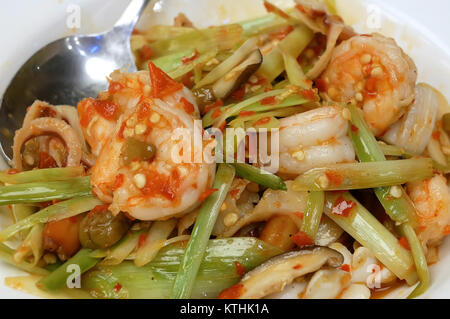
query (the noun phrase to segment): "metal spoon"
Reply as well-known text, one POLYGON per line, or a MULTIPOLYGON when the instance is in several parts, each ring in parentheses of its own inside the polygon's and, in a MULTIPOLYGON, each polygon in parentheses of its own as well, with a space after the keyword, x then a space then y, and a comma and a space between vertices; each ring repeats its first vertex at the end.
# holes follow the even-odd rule
POLYGON ((84 98, 97 96, 98 92, 107 88, 106 76, 116 69, 125 68, 130 72, 137 71, 130 47, 130 39, 132 31, 140 15, 150 0, 132 0, 111 31, 95 35, 75 36, 67 37, 54 41, 37 51, 19 70, 9 84, 2 98, 0 110, 0 148, 2 156, 8 161, 12 158, 12 149, 14 132, 21 127, 27 107, 31 105, 35 99, 42 100, 54 105, 65 104, 76 106, 79 101, 84 98))

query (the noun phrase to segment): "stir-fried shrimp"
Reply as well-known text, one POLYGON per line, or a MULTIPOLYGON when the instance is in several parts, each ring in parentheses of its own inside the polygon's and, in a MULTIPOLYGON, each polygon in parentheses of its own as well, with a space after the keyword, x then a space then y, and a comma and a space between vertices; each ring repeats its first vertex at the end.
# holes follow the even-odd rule
POLYGON ((416 208, 417 219, 419 224, 418 235, 424 249, 428 247, 436 246, 440 243, 444 236, 450 234, 450 191, 445 177, 441 175, 436 175, 432 178, 423 181, 411 182, 407 184, 407 191, 416 208))
POLYGON ((280 173, 297 175, 313 168, 331 164, 354 161, 355 155, 353 147, 351 142, 347 136, 348 122, 349 115, 346 109, 336 106, 329 106, 316 109, 307 112, 294 115, 280 120, 280 173))
POLYGON ((151 89, 149 82, 149 76, 148 72, 142 71, 134 73, 123 73, 116 71, 111 74, 110 84, 107 91, 100 92, 97 99, 88 98, 79 102, 77 107, 82 128, 86 141, 88 142, 94 155, 98 156, 100 152, 114 131, 119 116, 125 112, 134 108, 143 97, 149 96, 151 89))
MULTIPOLYGON (((215 163, 208 164, 202 160, 198 163, 191 161, 184 161, 187 152, 193 153, 193 147, 189 150, 176 139, 177 129, 184 129, 181 133, 184 141, 188 140, 193 145, 194 130, 198 130, 201 137, 201 124, 193 122, 199 117, 197 107, 192 94, 181 86, 177 92, 167 95, 163 99, 153 98, 150 77, 146 71, 133 74, 121 74, 120 79, 129 86, 118 87, 109 97, 122 113, 112 131, 111 136, 101 149, 98 159, 92 170, 91 182, 95 194, 104 201, 111 203, 110 210, 115 213, 123 211, 140 220, 152 220, 186 212, 191 210, 200 203, 202 195, 207 192, 213 180, 215 163)), ((96 143, 95 139, 89 143, 96 143)))
POLYGON ((320 82, 321 90, 326 92, 329 98, 335 101, 356 103, 363 109, 364 117, 374 134, 378 136, 384 132, 405 113, 406 107, 414 101, 414 91, 417 74, 416 66, 409 56, 405 54, 393 39, 377 34, 365 35, 355 36, 343 42, 335 48, 332 58, 328 67, 322 75, 320 82))

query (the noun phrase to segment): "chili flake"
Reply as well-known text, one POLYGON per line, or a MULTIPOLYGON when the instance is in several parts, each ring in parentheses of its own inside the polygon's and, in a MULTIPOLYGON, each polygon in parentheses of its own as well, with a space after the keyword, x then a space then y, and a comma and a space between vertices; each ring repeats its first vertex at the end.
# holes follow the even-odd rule
POLYGON ((342 270, 346 272, 350 272, 350 265, 348 264, 344 264, 339 268, 342 270))
POLYGON ((269 117, 266 117, 262 118, 253 124, 256 126, 259 126, 264 125, 270 122, 271 118, 269 117))
POLYGON ((221 99, 217 99, 215 103, 207 105, 204 108, 204 113, 206 113, 213 109, 218 107, 223 106, 223 101, 221 99))
POLYGON ((146 234, 141 234, 139 237, 138 243, 138 247, 142 247, 145 244, 146 240, 146 234))
POLYGON ((240 88, 232 93, 231 96, 234 100, 241 101, 243 99, 246 90, 245 85, 242 85, 241 88, 240 88))
POLYGON ((309 100, 313 101, 315 97, 314 91, 311 89, 307 90, 303 89, 302 91, 301 89, 301 93, 303 97, 309 100))
POLYGON ((341 196, 340 196, 333 205, 331 213, 337 215, 344 217, 348 217, 349 216, 351 211, 356 205, 356 203, 352 201, 348 201, 346 200, 341 196))
POLYGON ((239 114, 239 116, 240 116, 244 117, 253 115, 256 113, 253 111, 241 111, 239 114))
POLYGON ((221 108, 215 108, 212 114, 211 113, 211 118, 214 119, 219 117, 222 113, 220 109, 221 108))
POLYGON ((240 262, 236 261, 234 263, 236 268, 236 272, 239 276, 243 276, 246 272, 246 269, 245 268, 240 262))
POLYGON ((276 103, 276 98, 273 96, 269 97, 267 97, 261 100, 261 105, 271 105, 276 103))
POLYGON ((235 284, 229 288, 224 290, 219 294, 218 299, 237 299, 241 297, 245 291, 245 288, 243 284, 235 284))
POLYGON ((186 98, 182 97, 180 100, 180 101, 182 104, 184 109, 188 114, 192 114, 193 113, 195 109, 194 110, 194 105, 187 100, 186 98))
POLYGON ((334 171, 330 170, 327 170, 325 173, 328 178, 334 185, 338 186, 342 184, 344 178, 339 174, 334 171))
POLYGON ((400 245, 404 248, 408 250, 410 250, 410 246, 408 240, 404 237, 400 237, 398 241, 400 245))
POLYGON ((189 57, 184 57, 182 58, 182 62, 183 64, 187 64, 187 63, 191 62, 197 58, 198 58, 199 54, 198 50, 196 49, 194 53, 189 57))
POLYGON ((301 231, 300 231, 297 233, 291 238, 294 243, 298 246, 300 247, 309 246, 314 244, 314 240, 311 238, 305 233, 301 231))
POLYGON ((434 140, 439 141, 441 133, 439 132, 441 131, 435 131, 434 133, 433 131, 432 137, 434 140))
POLYGON ((149 60, 148 65, 152 86, 152 96, 156 98, 163 98, 168 95, 170 95, 182 89, 183 85, 175 81, 153 63, 149 60))
POLYGON ((120 283, 116 283, 116 285, 114 287, 114 291, 117 293, 121 290, 122 286, 120 283))

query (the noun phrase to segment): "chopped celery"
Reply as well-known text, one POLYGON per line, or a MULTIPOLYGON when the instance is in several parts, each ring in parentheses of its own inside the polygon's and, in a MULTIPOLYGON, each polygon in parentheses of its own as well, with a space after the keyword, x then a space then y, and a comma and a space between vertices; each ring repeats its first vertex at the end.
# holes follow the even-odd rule
POLYGON ((63 181, 39 182, 11 185, 0 187, 0 205, 5 205, 21 203, 28 203, 45 202, 53 200, 59 200, 81 196, 86 196, 91 194, 90 180, 88 176, 84 177, 78 177, 63 181))
POLYGON ((42 275, 48 275, 49 273, 50 272, 45 269, 37 266, 34 266, 28 262, 22 261, 18 263, 15 262, 13 256, 15 251, 2 243, 0 243, 0 260, 1 260, 7 263, 25 271, 33 274, 42 275))
POLYGON ((313 240, 315 240, 317 232, 319 228, 323 212, 324 206, 324 199, 325 199, 323 191, 311 191, 308 196, 306 207, 302 221, 302 224, 300 230, 313 240))
POLYGON ((61 288, 66 285, 69 277, 76 271, 73 267, 71 270, 70 266, 75 265, 79 266, 80 274, 85 272, 93 267, 99 262, 99 258, 94 258, 90 256, 92 250, 84 248, 80 250, 76 254, 55 270, 47 276, 42 279, 36 284, 38 288, 45 290, 53 290, 61 288))
MULTIPOLYGON (((184 57, 188 57, 195 53, 195 49, 189 49, 177 52, 167 55, 162 56, 158 58, 151 60, 157 67, 161 69, 166 73, 170 72, 174 70, 175 70, 183 65, 182 58, 184 57)), ((144 68, 148 70, 148 65, 144 68)))
POLYGON ((173 218, 168 220, 162 221, 157 221, 153 222, 145 238, 144 243, 137 248, 136 255, 134 261, 135 264, 140 267, 148 263, 155 257, 159 250, 163 247, 164 243, 170 235, 175 228, 177 223, 176 219, 173 218))
MULTIPOLYGON (((170 297, 172 287, 185 251, 186 242, 178 242, 161 249, 157 256, 149 263, 142 267, 137 267, 132 261, 125 261, 118 265, 112 266, 105 266, 100 264, 85 274, 82 279, 82 288, 89 291, 93 297, 100 298, 154 298, 165 299, 170 297), (114 288, 118 284, 122 285, 120 290, 114 288)), ((227 239, 219 239, 209 240, 202 260, 192 293, 192 298, 216 298, 222 290, 227 288, 239 281, 240 276, 236 270, 236 265, 238 261, 248 272, 254 268, 272 257, 281 253, 281 251, 255 238, 247 237, 234 237, 227 239)))
POLYGON ((102 204, 102 202, 93 196, 84 196, 60 202, 43 209, 38 212, 23 219, 14 224, 7 227, 0 232, 0 243, 10 238, 21 231, 30 228, 39 223, 46 223, 50 221, 58 220, 74 216, 91 210, 96 206, 102 204))
POLYGON ((203 119, 203 126, 206 127, 212 124, 217 127, 218 127, 230 117, 237 115, 243 110, 247 107, 252 105, 255 103, 259 102, 264 99, 270 97, 274 97, 280 94, 285 93, 289 90, 286 89, 279 90, 274 90, 263 93, 245 100, 230 107, 224 109, 218 117, 213 118, 214 111, 212 111, 211 119, 212 123, 209 122, 205 115, 203 119))
POLYGON ((230 25, 219 26, 202 29, 195 29, 178 36, 163 40, 153 42, 149 45, 153 51, 156 57, 158 57, 184 50, 192 49, 193 50, 197 49, 201 53, 202 53, 212 50, 226 50, 234 48, 242 39, 242 27, 238 24, 228 24, 230 25))
POLYGON ((281 52, 285 52, 293 57, 297 57, 303 51, 313 38, 313 33, 310 29, 303 25, 299 25, 294 28, 294 30, 290 33, 270 52, 265 56, 262 64, 257 73, 264 78, 270 83, 285 70, 285 67, 282 54, 281 52))
POLYGON ((269 188, 277 190, 287 190, 286 184, 284 182, 281 178, 271 173, 264 171, 257 167, 244 163, 232 163, 236 170, 236 175, 248 180, 269 188))
MULTIPOLYGON (((38 208, 27 204, 11 204, 10 207, 13 219, 13 222, 16 223, 25 218, 31 215, 36 212, 37 209, 38 208)), ((25 230, 19 233, 19 238, 24 239, 28 232, 28 230, 25 230)))
POLYGON ((106 257, 102 260, 101 264, 106 265, 114 265, 119 264, 125 260, 138 246, 139 239, 141 235, 145 234, 146 230, 139 230, 127 234, 117 243, 112 247, 108 249, 94 251, 91 255, 93 257, 106 257))
MULTIPOLYGON (((412 297, 416 296, 424 292, 428 286, 428 270, 426 261, 424 257, 424 253, 413 228, 417 223, 415 216, 415 208, 409 197, 402 187, 401 189, 402 193, 400 198, 393 198, 390 193, 389 188, 385 187, 376 187, 375 193, 386 212, 396 223, 400 229, 404 231, 409 244, 412 249, 413 258, 420 282, 419 286, 412 292, 412 297)), ((384 161, 384 155, 365 121, 355 106, 349 105, 348 107, 351 112, 352 118, 352 124, 358 128, 357 133, 350 129, 350 136, 354 145, 357 154, 360 161, 384 161)))
POLYGON ((203 203, 197 218, 183 258, 180 264, 176 279, 172 291, 172 298, 190 298, 198 272, 213 228, 218 216, 221 207, 226 197, 235 175, 235 169, 227 164, 220 164, 218 168, 213 186, 217 191, 210 195, 203 203))
MULTIPOLYGON (((246 116, 239 116, 237 117, 229 123, 229 126, 236 128, 240 127, 247 128, 253 126, 255 123, 263 118, 268 117, 272 118, 273 117, 285 117, 299 113, 301 109, 297 107, 288 107, 286 108, 282 108, 272 111, 260 113, 256 113, 252 115, 246 116)), ((259 127, 261 126, 256 126, 259 127)))
POLYGON ((314 168, 298 176, 292 187, 297 191, 316 190, 340 190, 361 189, 374 188, 384 186, 391 186, 403 184, 407 182, 427 179, 433 176, 432 160, 428 158, 414 158, 416 159, 397 160, 376 162, 356 163, 343 163, 331 165, 321 168, 314 168), (326 185, 318 182, 324 178, 328 181, 326 185))
POLYGON ((166 40, 175 37, 183 35, 192 31, 194 28, 184 27, 178 27, 167 25, 155 25, 144 30, 140 30, 139 33, 143 35, 147 41, 152 42, 162 40, 166 40))
POLYGON ((38 182, 60 181, 70 179, 84 175, 84 169, 80 166, 78 167, 51 168, 43 169, 37 169, 18 173, 14 174, 10 174, 7 172, 0 172, 0 182, 11 184, 18 184, 38 182))
POLYGON ((423 251, 422 246, 413 228, 408 224, 403 224, 399 226, 399 228, 401 233, 405 236, 408 241, 412 254, 416 267, 416 269, 420 282, 413 291, 407 298, 414 298, 420 295, 426 291, 428 287, 429 283, 429 273, 426 258, 423 251))
MULTIPOLYGON (((238 104, 233 104, 220 107, 220 112, 221 114, 225 113, 227 109, 230 110, 235 106, 240 104, 239 110, 231 114, 227 114, 227 119, 228 117, 237 116, 242 111, 254 112, 256 113, 270 111, 293 106, 300 105, 310 102, 310 100, 306 99, 301 95, 295 94, 290 95, 281 101, 279 101, 274 104, 262 105, 260 101, 267 97, 274 96, 270 94, 268 95, 265 93, 275 92, 282 93, 287 92, 287 89, 282 88, 267 92, 260 95, 255 96, 245 100, 238 104), (249 104, 248 102, 251 98, 251 103, 249 104), (243 108, 241 106, 244 104, 243 108)), ((207 127, 212 125, 215 120, 212 116, 213 116, 214 110, 210 110, 202 119, 203 127, 207 127)))
POLYGON ((409 154, 405 149, 392 145, 387 144, 383 142, 378 142, 378 144, 384 155, 387 156, 407 157, 412 157, 412 154, 409 154))
POLYGON ((187 63, 183 63, 176 68, 177 69, 172 70, 167 73, 171 78, 176 79, 190 72, 191 71, 198 65, 204 64, 216 56, 217 52, 217 50, 212 50, 205 53, 199 55, 198 57, 191 61, 187 63))
POLYGON ((274 31, 281 28, 289 26, 289 22, 282 18, 272 13, 260 17, 249 20, 244 21, 239 23, 243 29, 243 37, 251 37, 263 33, 274 31))
POLYGON ((305 89, 311 89, 311 84, 306 80, 308 80, 296 58, 287 52, 280 50, 283 58, 284 64, 288 79, 291 84, 296 85, 305 89))
MULTIPOLYGON (((348 106, 352 116, 351 122, 358 130, 349 130, 349 134, 355 149, 356 154, 361 162, 376 162, 385 161, 385 157, 376 140, 362 116, 359 109, 352 105, 348 106)), ((376 187, 374 190, 380 202, 391 219, 400 224, 407 222, 415 223, 414 214, 414 208, 409 198, 402 188, 403 195, 399 198, 396 198, 390 195, 390 187, 376 187)))
POLYGON ((214 83, 223 77, 246 58, 257 46, 257 38, 251 38, 245 42, 229 57, 216 67, 203 78, 195 87, 197 88, 205 86, 214 83))
POLYGON ((348 192, 327 192, 324 213, 341 227, 356 240, 362 245, 367 248, 391 271, 399 278, 406 280, 408 284, 414 284, 417 280, 417 275, 414 268, 414 262, 410 252, 400 245, 397 238, 387 229, 348 192), (342 216, 332 212, 335 205, 339 198, 352 202, 357 205, 353 208, 348 216, 342 216))

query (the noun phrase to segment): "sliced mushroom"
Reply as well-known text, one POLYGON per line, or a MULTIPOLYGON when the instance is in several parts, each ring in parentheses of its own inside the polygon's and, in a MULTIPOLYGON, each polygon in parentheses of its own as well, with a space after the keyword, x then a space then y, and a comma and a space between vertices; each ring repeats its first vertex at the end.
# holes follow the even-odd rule
POLYGON ((228 299, 234 298, 239 299, 258 299, 273 293, 280 292, 296 278, 319 270, 322 266, 327 265, 331 267, 338 267, 342 264, 343 258, 341 254, 334 250, 324 247, 317 247, 311 250, 294 251, 273 258, 259 266, 245 275, 239 283, 225 290, 220 294, 219 298, 228 299))
POLYGON ((235 67, 228 73, 223 77, 213 84, 212 89, 215 97, 219 99, 224 99, 230 95, 233 92, 238 89, 249 79, 251 75, 257 71, 263 61, 263 57, 259 49, 255 49, 255 50, 251 52, 245 60, 235 67))
MULTIPOLYGON (((231 226, 222 228, 217 233, 217 237, 231 237, 240 229, 250 224, 269 220, 273 215, 288 215, 300 229, 302 221, 296 213, 305 211, 308 192, 297 192, 292 189, 292 181, 286 181, 287 191, 267 189, 254 209, 247 211, 231 226)), ((314 244, 321 246, 326 246, 335 241, 342 235, 343 231, 341 228, 327 217, 323 215, 323 219, 319 227, 314 244)))
POLYGON ((22 128, 17 131, 14 138, 13 155, 13 163, 15 168, 19 170, 23 169, 21 150, 25 142, 34 137, 44 135, 55 135, 60 137, 64 141, 67 151, 66 166, 79 166, 82 154, 82 147, 76 133, 72 127, 64 121, 56 118, 46 117, 38 118, 31 121, 28 126, 22 128))

